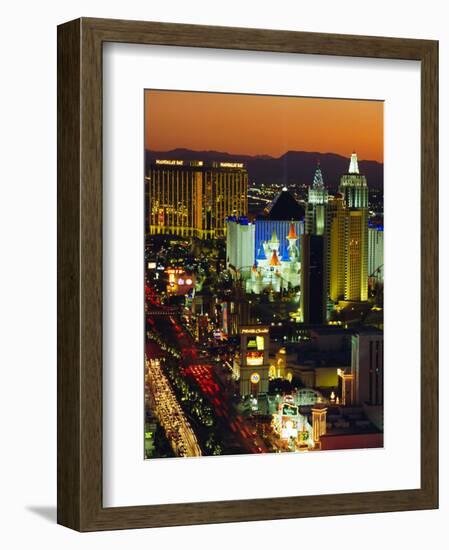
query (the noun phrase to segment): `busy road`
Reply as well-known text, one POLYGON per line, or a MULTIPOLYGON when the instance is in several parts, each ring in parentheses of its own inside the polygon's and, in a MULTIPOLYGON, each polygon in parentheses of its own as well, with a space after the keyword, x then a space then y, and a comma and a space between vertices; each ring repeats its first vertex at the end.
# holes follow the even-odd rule
POLYGON ((154 407, 154 412, 164 430, 167 437, 174 451, 177 456, 201 456, 202 453, 196 437, 175 396, 166 377, 163 373, 159 359, 153 358, 147 358, 145 362, 146 368, 146 387, 150 394, 150 397, 154 407))

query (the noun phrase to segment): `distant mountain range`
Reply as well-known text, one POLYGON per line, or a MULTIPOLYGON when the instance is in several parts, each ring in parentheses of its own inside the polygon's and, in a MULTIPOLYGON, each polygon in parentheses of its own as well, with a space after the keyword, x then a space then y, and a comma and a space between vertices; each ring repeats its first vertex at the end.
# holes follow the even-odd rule
MULTIPOLYGON (((336 192, 341 175, 347 172, 350 159, 337 154, 299 151, 289 151, 277 158, 265 155, 248 156, 215 151, 195 151, 188 149, 179 148, 164 152, 147 150, 145 153, 146 173, 148 172, 149 164, 157 158, 186 160, 221 161, 230 161, 243 162, 247 169, 251 181, 257 185, 263 183, 289 185, 297 184, 302 185, 311 185, 318 160, 319 160, 325 184, 331 192, 336 192)), ((367 177, 368 186, 372 189, 383 191, 383 164, 375 161, 363 160, 359 162, 360 172, 367 177)))

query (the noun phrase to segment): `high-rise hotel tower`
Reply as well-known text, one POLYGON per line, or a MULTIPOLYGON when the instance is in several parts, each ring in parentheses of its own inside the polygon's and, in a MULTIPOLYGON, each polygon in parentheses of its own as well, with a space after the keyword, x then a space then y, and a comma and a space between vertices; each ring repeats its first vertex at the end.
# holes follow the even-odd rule
MULTIPOLYGON (((339 190, 334 196, 328 194, 319 164, 315 172, 313 184, 309 189, 306 211, 305 233, 310 235, 321 236, 323 240, 323 271, 326 282, 326 296, 333 302, 343 301, 354 302, 366 301, 368 297, 368 191, 366 177, 359 172, 357 156, 354 152, 351 156, 348 172, 341 176, 339 190)), ((321 302, 316 307, 320 310, 324 309, 321 302)))
POLYGON ((343 197, 346 208, 345 249, 345 274, 344 301, 366 301, 368 297, 368 189, 366 177, 359 172, 358 162, 356 153, 352 153, 348 173, 341 176, 339 190, 343 197))
POLYGON ((329 297, 332 302, 337 302, 344 298, 345 292, 346 256, 347 242, 346 238, 347 218, 347 212, 342 193, 336 193, 328 203, 328 219, 329 237, 328 241, 329 273, 329 297))
POLYGON ((213 162, 173 160, 161 159, 151 164, 148 176, 148 206, 149 210, 148 221, 150 235, 167 234, 204 239, 225 237, 226 233, 226 217, 231 216, 246 216, 247 210, 248 173, 241 162, 213 162))

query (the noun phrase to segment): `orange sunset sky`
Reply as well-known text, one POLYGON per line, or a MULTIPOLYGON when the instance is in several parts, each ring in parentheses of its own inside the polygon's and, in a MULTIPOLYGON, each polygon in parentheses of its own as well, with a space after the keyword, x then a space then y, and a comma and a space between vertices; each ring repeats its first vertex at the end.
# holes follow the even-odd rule
POLYGON ((331 99, 193 92, 145 90, 145 148, 157 151, 165 151, 179 147, 195 150, 212 150, 237 154, 280 156, 290 150, 340 154, 349 157, 353 151, 357 151, 359 159, 383 162, 383 101, 331 99))

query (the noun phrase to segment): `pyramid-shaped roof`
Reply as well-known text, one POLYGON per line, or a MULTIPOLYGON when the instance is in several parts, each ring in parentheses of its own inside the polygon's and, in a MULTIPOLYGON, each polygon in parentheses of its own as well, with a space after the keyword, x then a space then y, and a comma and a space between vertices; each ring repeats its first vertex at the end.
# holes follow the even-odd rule
POLYGON ((266 211, 265 219, 282 221, 287 220, 292 220, 296 221, 303 220, 305 211, 304 207, 300 205, 288 190, 285 187, 275 198, 268 207, 266 211))

